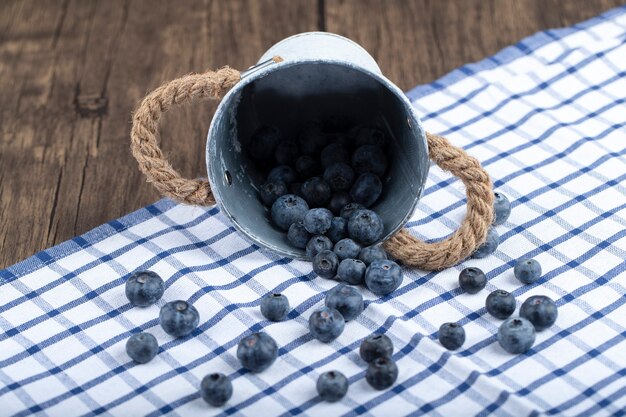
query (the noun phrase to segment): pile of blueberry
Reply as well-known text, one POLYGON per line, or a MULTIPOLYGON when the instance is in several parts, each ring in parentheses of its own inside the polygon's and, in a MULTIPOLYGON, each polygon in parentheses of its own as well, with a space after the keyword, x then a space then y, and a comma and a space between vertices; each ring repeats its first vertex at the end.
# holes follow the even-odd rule
MULTIPOLYGON (((551 326, 555 323, 558 314, 555 302, 547 296, 532 296, 522 303, 518 317, 510 317, 516 309, 516 301, 512 294, 504 290, 498 289, 489 294, 486 299, 486 311, 494 317, 501 320, 506 320, 500 325, 497 335, 497 339, 502 348, 510 353, 523 353, 529 350, 535 341, 537 331, 541 331, 551 326)), ((462 270, 459 276, 459 287, 468 294, 476 294, 486 287, 487 280, 485 274, 481 269, 474 267, 469 267, 462 270)), ((438 338, 443 346, 450 350, 456 350, 464 344, 466 336, 463 328, 457 323, 444 323, 439 327, 438 338)), ((514 274, 517 279, 524 284, 532 284, 540 278, 542 272, 540 264, 535 259, 522 259, 517 261, 514 267, 514 274)), ((510 215, 511 208, 508 198, 500 193, 495 193, 495 213, 494 226, 504 223, 510 215)), ((492 227, 489 231, 486 242, 478 248, 473 257, 482 258, 495 251, 499 243, 499 236, 492 227)))
POLYGON ((266 171, 266 181, 259 189, 259 199, 267 206, 272 223, 286 234, 287 241, 296 248, 306 249, 306 255, 313 263, 313 269, 320 276, 338 280, 351 284, 365 284, 374 294, 385 295, 396 289, 401 280, 400 268, 386 257, 383 250, 376 246, 383 236, 383 223, 378 214, 369 208, 377 202, 383 191, 383 177, 387 171, 386 137, 381 129, 359 126, 348 129, 327 122, 325 126, 311 121, 301 129, 297 141, 282 137, 280 130, 265 126, 258 129, 252 136, 248 149, 249 154, 259 168, 266 171))
MULTIPOLYGON (((286 238, 294 247, 305 250, 317 275, 342 282, 327 293, 324 306, 313 312, 309 319, 309 329, 314 338, 325 343, 331 342, 343 332, 346 322, 355 319, 364 309, 363 297, 353 285, 364 285, 374 294, 387 295, 399 287, 402 281, 401 266, 387 258, 385 251, 377 244, 383 236, 383 222, 376 212, 369 209, 379 198, 383 190, 381 178, 388 169, 384 133, 379 129, 360 126, 350 129, 333 127, 324 129, 318 123, 309 123, 300 132, 298 142, 283 138, 278 130, 270 127, 261 127, 254 133, 247 150, 259 168, 266 171, 268 181, 259 188, 259 198, 268 208, 272 224, 286 232, 286 238)), ((374 335, 363 342, 360 354, 368 364, 366 379, 373 388, 381 390, 389 387, 397 380, 398 369, 391 356, 394 347, 385 335, 374 335)), ((278 347, 274 339, 264 331, 245 336, 238 345, 236 356, 243 367, 252 372, 262 372, 271 366, 277 358, 278 347)), ((160 324, 166 333, 175 337, 186 337, 199 325, 198 311, 185 301, 178 300, 164 304, 159 315, 160 324)), ((126 294, 132 305, 143 307, 153 304, 163 296, 164 282, 155 272, 142 271, 132 275, 126 283, 126 294)), ((201 397, 210 405, 221 406, 231 398, 233 389, 230 379, 222 373, 212 373, 203 378, 200 389, 201 397)), ((137 363, 147 363, 158 353, 158 343, 153 335, 144 332, 131 336, 126 345, 127 354, 137 363)), ((337 401, 347 393, 348 380, 340 371, 329 371, 320 375, 316 386, 320 397, 327 401, 337 401)), ((284 321, 290 310, 289 302, 285 295, 273 293, 261 299, 260 308, 263 316, 272 321, 284 321)))
MULTIPOLYGON (((267 171, 266 182, 259 188, 259 198, 268 207, 271 221, 277 228, 286 232, 286 240, 296 248, 305 249, 307 258, 312 261, 314 272, 321 277, 335 280, 351 285, 364 285, 376 295, 386 295, 398 288, 402 280, 402 272, 398 264, 388 259, 384 250, 377 244, 383 236, 383 222, 377 213, 369 209, 379 198, 383 190, 382 178, 387 170, 386 137, 382 130, 372 127, 358 126, 348 129, 335 123, 326 123, 324 127, 317 122, 309 122, 301 129, 297 141, 282 137, 280 130, 265 126, 260 128, 253 134, 247 151, 259 168, 267 171)), ((356 289, 341 284, 327 295, 326 307, 315 312, 309 321, 312 334, 324 343, 333 340, 342 332, 345 321, 355 318, 362 310, 362 297, 356 289)))
MULTIPOLYGON (((258 168, 265 171, 267 181, 259 188, 259 195, 263 203, 270 208, 279 197, 286 195, 294 195, 299 197, 298 206, 302 207, 302 199, 308 208, 325 207, 338 216, 347 203, 354 202, 366 207, 372 206, 380 196, 383 189, 382 178, 387 170, 386 136, 381 129, 362 126, 358 126, 347 129, 345 123, 336 123, 329 121, 325 125, 315 122, 309 122, 303 126, 296 140, 283 137, 282 133, 276 128, 264 126, 256 130, 252 136, 248 146, 248 153, 258 168)), ((286 231, 292 222, 287 214, 276 213, 277 208, 272 211, 272 218, 277 226, 286 231)))
MULTIPOLYGON (((356 318, 364 309, 363 297, 353 285, 364 285, 374 294, 384 296, 396 290, 402 282, 402 271, 397 263, 388 259, 384 250, 377 244, 383 236, 383 222, 377 213, 370 209, 378 200, 382 193, 384 176, 387 171, 388 158, 385 147, 387 139, 381 129, 359 126, 348 129, 327 123, 325 127, 312 121, 301 129, 297 141, 282 137, 279 130, 263 126, 253 134, 247 151, 259 168, 266 170, 266 182, 259 188, 259 199, 267 206, 272 223, 279 229, 287 232, 286 239, 294 248, 305 249, 307 258, 312 261, 313 271, 321 277, 341 282, 327 293, 324 306, 315 310, 309 318, 309 331, 314 338, 324 343, 332 342, 342 333, 347 322, 356 318)), ((397 368, 390 355, 369 361, 367 381, 377 390, 391 386, 397 377, 397 368)), ((344 396, 349 382, 340 371, 331 371, 320 375, 317 386, 320 397, 328 401, 336 401, 344 396)), ((275 321, 285 319, 289 306, 288 300, 282 294, 272 294, 262 299, 261 310, 265 317, 275 321)))
MULTIPOLYGON (((286 233, 285 239, 296 248, 305 249, 317 275, 340 283, 327 292, 324 305, 314 311, 308 321, 311 337, 321 342, 330 343, 342 334, 347 322, 356 319, 364 309, 363 297, 356 286, 363 285, 376 295, 388 295, 399 287, 403 278, 400 266, 389 258, 379 243, 383 235, 383 223, 378 214, 370 209, 383 192, 383 177, 387 170, 386 137, 380 129, 360 126, 349 129, 331 124, 331 129, 311 122, 302 128, 297 141, 283 138, 278 130, 270 127, 262 127, 255 132, 246 150, 259 168, 265 171, 267 180, 259 189, 259 198, 268 209, 270 219, 275 226, 286 233)), ((532 296, 521 305, 519 317, 511 318, 516 306, 514 296, 503 290, 496 290, 487 296, 486 309, 492 316, 504 320, 498 331, 498 341, 505 350, 512 353, 522 353, 530 349, 535 339, 535 333, 551 326, 557 318, 556 304, 546 296, 532 296)), ((398 377, 398 368, 392 356, 394 348, 390 338, 383 334, 374 334, 361 341, 360 356, 367 363, 366 380, 373 389, 382 390, 391 387, 398 377)), ((245 336, 238 344, 236 355, 243 368, 255 373, 268 369, 278 358, 278 346, 275 340, 264 331, 245 336)), ((164 304, 159 315, 160 325, 167 334, 176 337, 188 336, 198 327, 199 312, 186 301, 177 300, 164 304)), ((134 306, 145 307, 155 303, 164 295, 164 282, 155 272, 143 271, 132 275, 126 282, 126 296, 134 306)), ((200 394, 205 401, 214 406, 222 406, 232 397, 233 389, 230 379, 222 373, 212 373, 201 379, 200 394)), ((335 369, 320 374, 316 386, 320 399, 330 402, 338 401, 347 393, 349 382, 345 375, 335 369)), ((156 337, 143 331, 130 337, 126 345, 127 354, 137 363, 147 363, 155 357, 159 349, 156 337)), ((279 293, 270 293, 261 299, 260 310, 265 319, 276 322, 286 320, 291 309, 287 296, 279 293)), ((444 323, 437 332, 440 343, 449 350, 459 349, 465 341, 465 330, 458 323, 444 323)), ((460 272, 459 285, 467 293, 476 294, 486 286, 486 275, 478 268, 470 267, 460 272)), ((534 283, 541 275, 541 267, 534 259, 525 259, 517 262, 514 269, 515 276, 523 283, 534 283)), ((504 223, 510 214, 510 203, 504 194, 496 193, 494 226, 504 223)), ((471 256, 482 258, 494 252, 499 244, 499 236, 492 226, 484 243, 471 256)))

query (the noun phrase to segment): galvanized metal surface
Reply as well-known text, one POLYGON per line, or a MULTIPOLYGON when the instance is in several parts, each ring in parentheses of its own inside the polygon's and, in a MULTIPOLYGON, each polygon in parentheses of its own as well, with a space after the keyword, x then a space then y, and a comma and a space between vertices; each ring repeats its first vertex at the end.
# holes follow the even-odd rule
POLYGON ((275 56, 279 56, 286 61, 302 61, 306 60, 319 61, 344 61, 372 72, 383 75, 378 65, 371 55, 362 47, 352 40, 336 34, 327 32, 306 32, 289 37, 279 42, 266 51, 258 61, 257 65, 275 56))
POLYGON ((385 228, 384 240, 388 238, 401 228, 411 216, 424 186, 429 166, 426 139, 421 124, 410 103, 401 90, 383 76, 373 58, 362 48, 352 41, 334 34, 314 32, 292 36, 276 44, 261 57, 258 68, 251 68, 242 79, 224 98, 218 107, 208 132, 207 147, 207 168, 210 183, 221 210, 241 233, 257 244, 289 257, 304 258, 304 251, 291 247, 286 238, 286 234, 271 224, 268 211, 257 198, 257 189, 266 179, 242 150, 256 128, 263 124, 277 126, 287 137, 296 135, 300 124, 310 120, 320 120, 340 114, 364 124, 376 124, 386 130, 390 141, 389 145, 390 167, 384 180, 384 192, 373 208, 382 218, 385 228), (267 60, 278 54, 285 60, 280 63, 267 64, 267 60))

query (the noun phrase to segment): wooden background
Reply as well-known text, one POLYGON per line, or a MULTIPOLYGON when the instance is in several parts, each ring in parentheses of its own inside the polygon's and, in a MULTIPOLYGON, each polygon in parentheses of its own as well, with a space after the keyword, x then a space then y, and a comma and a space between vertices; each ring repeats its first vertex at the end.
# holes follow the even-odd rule
MULTIPOLYGON (((131 111, 142 96, 163 82, 186 73, 228 65, 242 70, 253 64, 268 47, 285 37, 303 31, 326 30, 348 36, 362 45, 375 57, 384 73, 404 90, 433 80, 467 62, 476 61, 539 30, 577 23, 625 2, 618 0, 212 0, 70 0, 46 1, 0 0, 0 269, 30 255, 157 200, 159 196, 138 171, 128 149, 131 111)), ((205 138, 215 104, 207 103, 175 111, 164 119, 163 147, 173 163, 186 177, 205 174, 204 156, 205 138)))

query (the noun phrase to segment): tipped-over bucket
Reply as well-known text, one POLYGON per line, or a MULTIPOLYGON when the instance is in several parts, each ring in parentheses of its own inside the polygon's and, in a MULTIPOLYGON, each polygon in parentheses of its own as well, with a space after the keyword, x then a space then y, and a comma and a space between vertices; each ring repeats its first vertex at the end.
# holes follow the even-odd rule
POLYGON ((255 243, 286 256, 299 258, 304 256, 304 251, 293 247, 287 240, 286 233, 271 223, 268 210, 258 198, 258 187, 266 181, 264 173, 246 150, 254 131, 262 125, 277 127, 286 138, 296 137, 301 126, 312 120, 327 120, 333 118, 343 118, 356 124, 374 126, 386 132, 386 148, 389 164, 386 174, 382 179, 384 192, 371 208, 381 216, 384 224, 384 241, 400 230, 411 216, 424 186, 429 166, 427 141, 422 126, 409 101, 400 89, 383 76, 374 59, 361 47, 349 39, 329 33, 311 32, 293 36, 276 44, 265 53, 257 65, 241 73, 241 80, 225 95, 216 111, 208 133, 206 161, 211 189, 222 211, 242 233, 255 243), (275 55, 283 59, 280 63, 272 60, 275 55))

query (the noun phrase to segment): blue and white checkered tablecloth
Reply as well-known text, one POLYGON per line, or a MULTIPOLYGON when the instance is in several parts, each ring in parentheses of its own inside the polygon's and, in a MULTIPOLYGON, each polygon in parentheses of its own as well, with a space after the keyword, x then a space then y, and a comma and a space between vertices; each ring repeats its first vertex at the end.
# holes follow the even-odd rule
MULTIPOLYGON (((467 65, 429 85, 418 87, 408 93, 428 130, 443 134, 481 160, 494 179, 496 187, 510 197, 514 208, 510 219, 498 229, 502 241, 495 255, 437 273, 406 269, 402 286, 389 297, 379 298, 365 290, 366 310, 336 341, 326 345, 312 339, 307 329, 308 317, 335 283, 315 276, 309 263, 283 258, 244 241, 216 207, 207 209, 177 205, 165 199, 36 255, 0 273, 0 415, 158 415, 201 416, 219 413, 254 416, 285 415, 365 415, 393 416, 419 412, 437 416, 502 415, 625 415, 626 403, 626 10, 625 6, 570 28, 541 32, 478 63, 467 65), (556 326, 539 333, 533 349, 522 355, 506 354, 494 338, 500 322, 484 312, 485 295, 498 287, 514 293, 519 304, 533 294, 549 295, 560 306, 556 326), (382 392, 371 389, 364 380, 365 366, 357 354, 361 339, 375 331, 386 333, 394 341, 400 373, 394 388, 382 392), (243 371, 234 355, 240 337, 260 329, 270 333, 280 345, 278 361, 267 371, 255 375, 243 371), (156 321, 160 305, 174 299, 190 300, 200 312, 200 325, 191 338, 173 339, 164 333, 156 321), (143 309, 130 307, 124 295, 124 283, 131 272, 143 269, 157 271, 166 281, 166 293, 158 305, 143 309), (235 393, 225 408, 213 409, 199 398, 198 389, 202 376, 217 371, 231 376, 235 393), (321 403, 314 388, 319 373, 335 368, 348 376, 352 385, 346 398, 336 404, 321 403), (123 349, 130 334, 144 330, 154 333, 161 346, 160 354, 148 365, 134 365, 123 349), (260 316, 259 299, 271 290, 286 293, 294 308, 286 322, 269 323, 260 316), (467 341, 460 351, 446 352, 435 338, 439 324, 458 320, 466 329, 467 341), (469 265, 483 268, 490 282, 481 295, 463 294, 456 285, 459 270, 469 265), (540 282, 522 287, 512 274, 513 263, 522 256, 539 259, 545 272, 540 282)), ((432 167, 425 192, 409 225, 415 236, 432 239, 444 237, 457 227, 465 212, 462 184, 432 167)))

